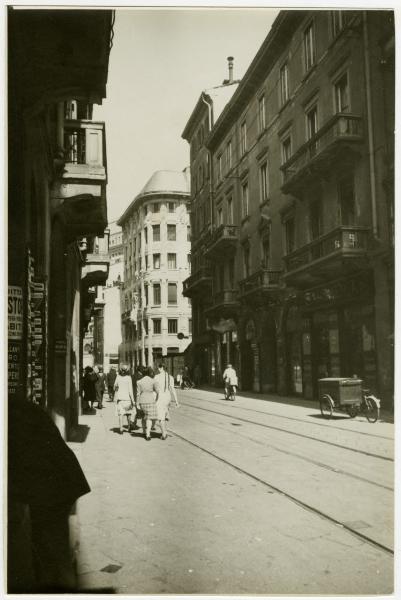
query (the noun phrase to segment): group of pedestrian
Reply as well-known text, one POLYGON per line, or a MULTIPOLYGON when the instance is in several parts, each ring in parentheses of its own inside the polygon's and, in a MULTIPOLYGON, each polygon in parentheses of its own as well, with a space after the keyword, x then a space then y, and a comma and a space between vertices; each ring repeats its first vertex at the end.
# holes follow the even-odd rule
POLYGON ((139 367, 132 377, 127 365, 122 364, 114 380, 112 393, 116 408, 119 426, 118 430, 121 435, 124 431, 124 419, 127 419, 127 428, 129 432, 137 428, 137 422, 139 419, 142 423, 144 437, 149 442, 151 438, 151 431, 155 429, 157 422, 161 428, 161 440, 167 439, 167 426, 166 422, 169 418, 169 405, 172 400, 179 406, 178 400, 174 385, 174 378, 166 370, 163 363, 159 363, 156 375, 151 367, 139 367))
POLYGON ((107 387, 110 399, 112 399, 112 392, 116 376, 116 372, 114 368, 111 368, 109 372, 106 376, 101 365, 92 367, 93 366, 86 366, 84 370, 83 385, 83 394, 84 400, 88 409, 93 410, 95 402, 97 405, 97 409, 103 409, 103 399, 104 393, 107 387))

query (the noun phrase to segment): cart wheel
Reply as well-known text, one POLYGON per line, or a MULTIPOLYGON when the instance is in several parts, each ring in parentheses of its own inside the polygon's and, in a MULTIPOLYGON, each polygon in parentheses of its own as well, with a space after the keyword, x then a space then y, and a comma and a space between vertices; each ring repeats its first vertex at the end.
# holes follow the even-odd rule
POLYGON ((357 416, 358 412, 358 410, 356 406, 354 405, 352 405, 348 407, 347 411, 349 415, 351 418, 355 418, 357 416))
POLYGON ((320 403, 320 408, 322 416, 328 419, 330 419, 332 415, 333 410, 331 397, 326 394, 321 398, 320 403))
POLYGON ((365 411, 365 415, 367 419, 370 423, 375 423, 377 420, 379 415, 379 411, 378 407, 376 403, 373 399, 372 397, 368 396, 366 399, 365 411))

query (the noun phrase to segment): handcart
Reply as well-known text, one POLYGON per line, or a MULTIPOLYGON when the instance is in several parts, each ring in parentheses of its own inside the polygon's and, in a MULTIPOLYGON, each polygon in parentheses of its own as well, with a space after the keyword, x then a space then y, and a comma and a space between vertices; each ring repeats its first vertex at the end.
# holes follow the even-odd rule
POLYGON ((370 393, 369 389, 362 389, 363 380, 354 377, 352 378, 323 378, 318 380, 320 409, 322 416, 328 419, 331 418, 333 411, 340 411, 347 412, 352 419, 362 412, 366 416, 367 420, 372 423, 376 422, 379 417, 380 411, 380 400, 370 393))

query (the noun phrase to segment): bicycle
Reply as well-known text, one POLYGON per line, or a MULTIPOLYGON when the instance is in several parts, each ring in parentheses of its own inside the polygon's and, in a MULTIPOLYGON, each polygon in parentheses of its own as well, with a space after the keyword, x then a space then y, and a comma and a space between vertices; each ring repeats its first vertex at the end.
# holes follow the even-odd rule
POLYGON ((235 401, 236 397, 236 386, 228 383, 225 389, 225 396, 226 400, 235 401))
POLYGON ((375 423, 378 419, 380 415, 380 400, 371 393, 369 389, 360 387, 361 380, 341 378, 328 378, 319 380, 320 388, 320 410, 323 417, 330 419, 334 410, 347 412, 351 419, 362 413, 370 423, 375 423))

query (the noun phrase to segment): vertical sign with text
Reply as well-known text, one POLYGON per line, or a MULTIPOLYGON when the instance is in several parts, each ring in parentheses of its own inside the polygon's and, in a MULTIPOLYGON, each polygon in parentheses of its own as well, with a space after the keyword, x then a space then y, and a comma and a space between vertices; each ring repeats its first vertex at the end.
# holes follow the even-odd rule
POLYGON ((23 330, 23 291, 21 286, 9 286, 8 289, 8 392, 9 396, 15 396, 17 392, 18 387, 22 385, 21 376, 21 349, 23 330))

